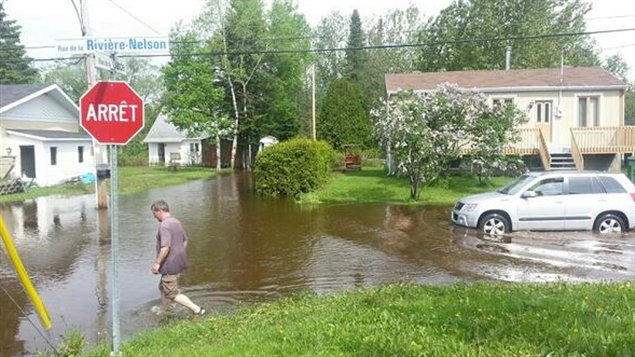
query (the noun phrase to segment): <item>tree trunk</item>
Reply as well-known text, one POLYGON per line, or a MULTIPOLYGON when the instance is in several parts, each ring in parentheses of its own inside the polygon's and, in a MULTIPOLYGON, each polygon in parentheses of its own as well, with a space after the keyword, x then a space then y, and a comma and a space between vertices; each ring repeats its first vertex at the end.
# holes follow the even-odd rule
POLYGON ((217 132, 216 137, 216 143, 217 141, 216 148, 216 155, 217 159, 216 164, 216 170, 219 171, 221 170, 221 159, 222 161, 221 154, 221 139, 219 134, 217 132))

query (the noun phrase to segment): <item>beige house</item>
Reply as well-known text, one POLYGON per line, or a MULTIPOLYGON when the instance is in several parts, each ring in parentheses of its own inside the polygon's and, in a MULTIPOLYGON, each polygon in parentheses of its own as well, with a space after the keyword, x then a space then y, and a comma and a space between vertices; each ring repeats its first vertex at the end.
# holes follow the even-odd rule
POLYGON ((624 94, 628 86, 601 67, 586 67, 566 68, 484 71, 424 72, 387 74, 385 78, 388 97, 402 90, 427 91, 434 90, 438 84, 448 82, 466 89, 473 89, 485 94, 492 105, 511 103, 527 114, 520 128, 522 141, 508 147, 506 153, 534 157, 544 169, 561 169, 568 168, 618 171, 621 166, 622 154, 635 152, 635 127, 624 126, 624 94))

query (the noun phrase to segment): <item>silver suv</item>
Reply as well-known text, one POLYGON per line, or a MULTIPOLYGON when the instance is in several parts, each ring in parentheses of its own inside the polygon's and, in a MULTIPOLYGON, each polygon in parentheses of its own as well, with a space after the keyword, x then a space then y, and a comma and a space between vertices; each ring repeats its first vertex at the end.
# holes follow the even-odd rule
POLYGON ((486 233, 495 235, 518 230, 593 230, 601 233, 622 232, 635 228, 635 185, 623 174, 595 172, 564 172, 551 171, 526 173, 497 191, 468 196, 459 200, 454 207, 451 216, 452 221, 457 225, 480 229, 486 233))

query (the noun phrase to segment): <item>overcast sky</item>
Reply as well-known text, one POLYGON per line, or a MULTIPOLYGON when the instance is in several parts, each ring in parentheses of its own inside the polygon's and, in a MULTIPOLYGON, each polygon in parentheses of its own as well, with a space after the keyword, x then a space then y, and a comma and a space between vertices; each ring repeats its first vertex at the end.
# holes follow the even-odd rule
MULTIPOLYGON (((94 37, 167 36, 170 29, 177 21, 182 20, 187 23, 202 10, 204 0, 87 0, 91 25, 94 37)), ((29 48, 29 55, 34 58, 48 58, 55 57, 55 52, 49 48, 36 49, 31 47, 53 46, 57 39, 80 38, 81 34, 79 22, 71 0, 5 0, 5 9, 8 18, 17 21, 22 27, 21 43, 29 48)), ((436 16, 441 9, 453 2, 450 0, 298 0, 299 11, 304 14, 311 25, 317 24, 320 18, 334 11, 339 11, 348 16, 354 9, 358 9, 362 18, 385 13, 390 9, 399 8, 404 9, 410 4, 415 4, 427 16, 436 16)), ((635 28, 635 0, 592 0, 593 9, 587 16, 587 31, 594 31, 616 29, 635 28)), ((601 59, 619 52, 631 68, 629 78, 635 79, 635 31, 593 35, 601 50, 601 59)), ((74 1, 79 7, 79 0, 74 1)))

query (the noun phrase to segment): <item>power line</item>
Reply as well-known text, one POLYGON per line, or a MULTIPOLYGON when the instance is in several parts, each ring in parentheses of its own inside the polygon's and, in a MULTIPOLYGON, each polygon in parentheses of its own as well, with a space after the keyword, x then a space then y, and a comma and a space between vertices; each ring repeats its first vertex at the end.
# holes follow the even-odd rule
MULTIPOLYGON (((520 36, 498 37, 475 39, 469 39, 446 41, 436 41, 411 44, 399 44, 379 45, 356 47, 352 48, 346 47, 327 48, 317 49, 284 49, 266 50, 215 52, 201 52, 178 54, 158 54, 136 55, 118 55, 122 58, 132 58, 143 57, 147 58, 170 57, 193 56, 225 56, 266 54, 270 55, 283 54, 312 53, 372 50, 387 49, 416 48, 449 44, 467 44, 491 42, 512 41, 525 41, 565 37, 585 36, 589 35, 611 33, 635 31, 635 28, 617 29, 580 32, 547 34, 520 36)), ((74 57, 66 57, 64 58, 51 58, 33 59, 33 61, 49 61, 75 59, 74 57)), ((12 61, 4 61, 4 63, 12 61)))
POLYGON ((114 5, 122 11, 149 29, 153 31, 158 35, 162 35, 163 34, 136 16, 119 4, 112 0, 108 0, 108 2, 112 3, 114 5))

